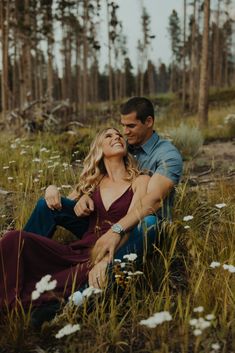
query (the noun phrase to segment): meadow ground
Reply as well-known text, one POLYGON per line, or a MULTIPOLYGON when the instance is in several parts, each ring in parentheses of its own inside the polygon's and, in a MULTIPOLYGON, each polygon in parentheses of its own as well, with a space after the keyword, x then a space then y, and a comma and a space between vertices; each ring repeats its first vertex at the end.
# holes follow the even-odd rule
MULTIPOLYGON (((205 131, 206 138, 216 140, 203 146, 194 158, 187 158, 183 179, 177 188, 177 196, 175 206, 174 223, 166 224, 159 237, 153 258, 146 260, 143 274, 128 275, 116 265, 116 271, 119 276, 114 290, 91 296, 80 306, 69 305, 61 301, 61 307, 55 319, 46 323, 39 329, 31 326, 31 311, 19 310, 6 315, 0 314, 0 352, 55 352, 59 353, 80 352, 88 353, 121 352, 145 353, 150 352, 196 352, 212 353, 219 352, 235 352, 235 187, 234 179, 235 165, 235 144, 230 135, 226 142, 218 140, 224 133, 223 117, 233 110, 234 106, 210 112, 213 129, 205 131), (66 324, 79 325, 67 327, 67 331, 55 336, 66 324)), ((54 183, 61 187, 61 194, 67 194, 77 180, 90 139, 90 129, 74 134, 65 133, 60 135, 42 134, 19 137, 5 133, 0 134, 0 189, 12 192, 7 194, 2 191, 0 198, 0 219, 1 235, 8 229, 22 227, 31 211, 32 206, 43 193, 45 186, 54 183)), ((72 235, 59 230, 55 235, 55 239, 62 242, 74 239, 72 235)), ((158 122, 159 129, 167 134, 167 128, 173 126, 170 119, 164 122, 160 118, 158 122)), ((135 264, 127 261, 128 272, 134 272, 135 264)), ((188 117, 186 123, 190 126, 194 125, 195 117, 188 117)))

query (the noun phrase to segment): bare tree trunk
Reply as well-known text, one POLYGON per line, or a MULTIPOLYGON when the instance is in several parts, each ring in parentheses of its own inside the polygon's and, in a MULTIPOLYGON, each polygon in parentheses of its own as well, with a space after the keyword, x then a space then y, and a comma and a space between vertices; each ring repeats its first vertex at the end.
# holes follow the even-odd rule
POLYGON ((154 93, 154 81, 153 76, 154 74, 153 65, 149 60, 148 62, 147 70, 148 80, 148 85, 149 95, 153 95, 154 93))
POLYGON ((196 20, 196 0, 194 0, 193 7, 193 21, 192 26, 191 43, 191 47, 190 68, 189 89, 189 107, 190 111, 194 111, 197 101, 197 91, 196 89, 198 85, 197 76, 197 61, 196 54, 197 56, 196 49, 196 25, 197 27, 196 20))
POLYGON ((182 87, 182 105, 183 111, 185 111, 186 105, 186 47, 185 49, 186 43, 186 10, 187 4, 186 0, 184 0, 184 7, 183 5, 184 11, 183 29, 183 70, 182 87))
POLYGON ((218 0, 218 2, 216 16, 215 36, 213 46, 214 58, 213 62, 214 62, 213 78, 213 82, 214 86, 219 87, 221 86, 222 77, 221 70, 222 69, 221 64, 222 64, 221 59, 221 47, 220 28, 220 6, 221 0, 218 0))
POLYGON ((31 47, 30 38, 28 35, 28 31, 30 31, 30 19, 29 8, 30 4, 29 0, 24 0, 24 26, 26 30, 25 29, 23 37, 22 56, 22 69, 23 87, 24 85, 23 92, 23 100, 21 108, 22 109, 25 105, 31 99, 32 91, 32 82, 31 78, 32 78, 31 56, 31 47))
POLYGON ((109 106, 110 112, 112 112, 113 98, 113 77, 112 79, 113 72, 112 67, 111 50, 111 42, 109 26, 110 19, 109 12, 109 4, 108 0, 106 0, 107 15, 108 31, 108 59, 109 77, 109 106))
POLYGON ((202 51, 201 63, 200 74, 199 97, 198 107, 199 127, 208 127, 208 88, 209 90, 208 83, 209 74, 208 76, 208 72, 209 40, 209 33, 210 11, 210 0, 205 0, 204 5, 204 24, 203 28, 202 51))
POLYGON ((9 24, 9 4, 8 0, 4 0, 6 1, 0 1, 0 14, 1 18, 0 21, 1 35, 2 57, 2 67, 1 88, 2 110, 2 114, 4 118, 6 114, 6 113, 9 108, 9 92, 8 73, 9 69, 8 60, 8 49, 9 43, 8 45, 9 38, 8 40, 9 24))
POLYGON ((84 9, 83 16, 84 20, 83 27, 83 99, 82 110, 83 118, 86 118, 87 110, 87 93, 88 91, 87 86, 88 88, 87 81, 88 75, 87 70, 88 50, 87 34, 88 14, 88 0, 84 0, 84 5, 83 3, 84 9))

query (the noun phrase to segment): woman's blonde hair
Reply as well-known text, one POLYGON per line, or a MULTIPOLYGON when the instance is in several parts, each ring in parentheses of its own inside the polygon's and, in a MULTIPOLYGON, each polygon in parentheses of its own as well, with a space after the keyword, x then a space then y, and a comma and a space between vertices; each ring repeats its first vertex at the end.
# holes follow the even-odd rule
MULTIPOLYGON (((84 165, 83 170, 81 174, 79 183, 76 188, 80 197, 83 194, 91 194, 100 182, 104 175, 107 173, 103 159, 102 142, 104 138, 107 131, 111 129, 117 131, 120 135, 120 132, 115 128, 109 127, 100 131, 96 136, 91 144, 89 152, 87 156, 84 161, 84 165)), ((123 158, 127 173, 125 180, 132 182, 137 175, 141 174, 137 167, 137 165, 133 157, 127 152, 123 158)))

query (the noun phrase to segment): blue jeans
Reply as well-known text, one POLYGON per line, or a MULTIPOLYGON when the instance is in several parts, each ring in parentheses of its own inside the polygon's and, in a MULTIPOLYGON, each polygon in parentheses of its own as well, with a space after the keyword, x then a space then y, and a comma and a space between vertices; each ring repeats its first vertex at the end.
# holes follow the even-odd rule
POLYGON ((25 231, 34 233, 43 236, 51 238, 57 226, 61 226, 70 231, 79 238, 81 238, 88 228, 89 222, 89 217, 79 217, 75 214, 74 209, 76 202, 67 198, 63 197, 61 199, 62 206, 62 210, 52 210, 48 207, 44 198, 39 199, 29 219, 24 228, 25 231))
POLYGON ((125 244, 121 248, 117 250, 114 257, 121 260, 125 254, 133 253, 137 253, 137 262, 142 262, 143 257, 152 253, 154 246, 153 246, 156 242, 158 231, 158 218, 154 215, 149 215, 144 218, 130 233, 129 238, 125 244))

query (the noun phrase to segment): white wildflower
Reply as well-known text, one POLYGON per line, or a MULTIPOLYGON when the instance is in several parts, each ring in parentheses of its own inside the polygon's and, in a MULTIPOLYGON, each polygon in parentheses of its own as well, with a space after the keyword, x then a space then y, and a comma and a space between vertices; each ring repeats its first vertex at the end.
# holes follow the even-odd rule
POLYGON ((235 273, 235 267, 232 265, 224 264, 223 267, 224 269, 229 271, 231 273, 235 273))
POLYGON ((17 144, 15 143, 14 143, 10 145, 11 150, 12 149, 16 149, 17 148, 17 144))
POLYGON ((191 226, 188 225, 184 226, 184 229, 190 229, 190 227, 191 226))
POLYGON ((69 298, 68 297, 69 301, 70 301, 77 306, 83 305, 82 304, 84 300, 84 297, 82 293, 79 291, 74 292, 69 298))
POLYGON ((215 319, 215 315, 213 314, 209 314, 205 316, 206 320, 210 321, 215 319))
POLYGON ((14 178, 10 176, 8 178, 9 181, 12 181, 14 178))
POLYGON ((131 254, 127 254, 123 256, 123 259, 127 259, 129 261, 135 261, 137 257, 137 254, 133 253, 129 253, 131 254))
POLYGON ((40 152, 44 152, 48 153, 49 151, 46 147, 42 147, 40 150, 40 152))
POLYGON ((171 321, 172 319, 172 318, 171 314, 167 311, 163 311, 161 312, 155 313, 154 315, 145 320, 141 320, 140 323, 140 325, 142 325, 146 326, 150 328, 155 328, 156 326, 161 324, 167 321, 171 321))
POLYGON ((34 178, 33 182, 36 183, 38 183, 40 179, 38 178, 34 178))
POLYGON ((4 214, 2 214, 1 217, 4 218, 7 216, 4 214))
POLYGON ((197 307, 196 307, 192 310, 195 312, 196 312, 200 313, 204 311, 204 310, 203 306, 199 306, 197 307))
POLYGON ((121 262, 120 266, 121 268, 125 268, 126 264, 126 263, 121 262))
POLYGON ((119 259, 114 259, 114 262, 121 263, 121 260, 119 259))
POLYGON ((132 274, 135 275, 143 275, 143 272, 141 271, 136 271, 132 274))
POLYGON ((35 158, 31 161, 37 163, 41 162, 41 159, 39 158, 35 158))
POLYGON ((199 329, 195 329, 193 332, 194 336, 198 336, 202 334, 202 331, 199 329))
POLYGON ((69 335, 79 330, 80 330, 80 325, 78 324, 74 325, 70 324, 67 324, 67 325, 63 327, 63 328, 58 331, 59 332, 55 335, 56 339, 57 337, 58 339, 63 337, 64 336, 69 335))
POLYGON ((54 289, 56 289, 55 288, 57 284, 57 280, 52 280, 51 282, 51 275, 48 274, 41 278, 42 279, 38 282, 37 282, 35 286, 36 290, 32 292, 32 301, 33 300, 37 299, 37 294, 34 292, 38 292, 39 295, 46 291, 50 291, 54 289), (33 299, 34 296, 35 299, 33 299))
POLYGON ((215 268, 220 266, 221 265, 220 262, 214 261, 212 261, 210 265, 211 268, 215 268))
POLYGON ((210 321, 206 321, 205 319, 200 317, 198 320, 198 322, 197 327, 202 330, 203 330, 211 326, 211 325, 210 321))
POLYGON ((6 170, 10 168, 10 166, 3 166, 3 170, 6 170))
POLYGON ((220 349, 220 347, 219 343, 215 343, 211 345, 211 348, 216 351, 220 349))
POLYGON ((23 150, 21 150, 20 153, 20 155, 23 155, 27 153, 27 151, 23 150))
POLYGON ((89 297, 93 294, 98 294, 102 292, 102 290, 97 288, 95 288, 91 286, 87 288, 82 292, 82 295, 85 297, 89 297))
POLYGON ((55 155, 57 156, 52 156, 51 155, 50 160, 59 159, 60 157, 60 155, 55 155))
POLYGON ((215 204, 215 208, 216 207, 220 209, 226 207, 226 204, 225 203, 221 203, 219 204, 215 204))
POLYGON ((198 319, 194 318, 190 320, 189 323, 191 326, 196 326, 198 321, 198 319))
POLYGON ((34 290, 31 295, 32 300, 35 300, 39 298, 40 296, 40 292, 36 290, 34 290))
POLYGON ((65 189, 70 189, 72 186, 68 184, 64 184, 60 186, 65 189))
POLYGON ((194 217, 191 215, 187 215, 189 216, 184 216, 183 221, 189 221, 193 219, 194 217))
POLYGON ((17 162, 15 160, 11 160, 10 162, 9 160, 9 164, 13 164, 17 162))

